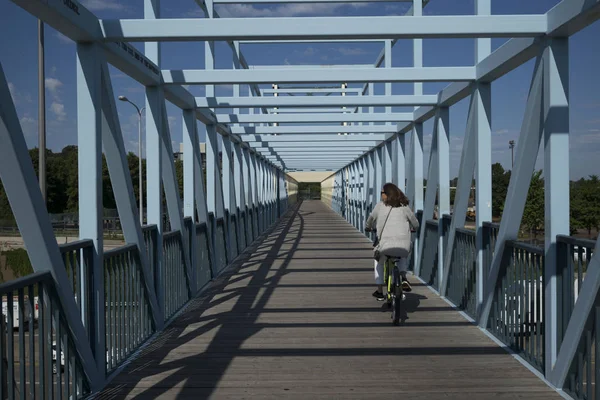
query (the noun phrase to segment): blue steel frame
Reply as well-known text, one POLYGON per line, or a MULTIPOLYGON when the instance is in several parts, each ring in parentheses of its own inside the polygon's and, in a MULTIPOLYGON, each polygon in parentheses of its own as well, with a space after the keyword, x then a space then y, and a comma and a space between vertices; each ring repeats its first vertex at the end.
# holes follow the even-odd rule
MULTIPOLYGON (((491 15, 491 0, 476 0, 472 16, 422 16, 427 0, 407 0, 413 5, 405 16, 382 17, 332 17, 312 19, 288 18, 220 18, 213 5, 220 3, 293 3, 301 0, 196 0, 206 18, 161 19, 159 0, 144 0, 144 20, 100 20, 76 0, 11 0, 77 43, 77 60, 80 220, 80 238, 93 240, 93 292, 99 304, 104 304, 102 217, 101 155, 104 148, 126 242, 137 246, 155 330, 164 328, 164 294, 162 197, 164 189, 171 230, 184 232, 184 217, 208 226, 213 278, 223 271, 214 261, 222 257, 230 263, 244 248, 240 243, 249 244, 296 202, 297 183, 287 171, 324 170, 334 173, 322 183, 325 200, 360 231, 364 230, 364 221, 378 201, 381 186, 390 180, 407 192, 413 209, 422 212, 422 229, 417 235, 413 254, 414 272, 419 277, 424 253, 432 251, 425 237, 425 221, 432 218, 437 195, 439 216, 450 213, 449 160, 449 108, 467 96, 470 100, 454 210, 448 230, 438 223, 437 276, 439 294, 446 297, 457 229, 464 226, 472 178, 476 179, 476 323, 486 329, 506 243, 516 238, 538 149, 543 142, 546 207, 545 270, 545 378, 562 389, 600 288, 600 260, 594 256, 560 348, 557 329, 557 235, 569 235, 568 158, 569 139, 568 38, 600 18, 600 0, 563 0, 544 15, 491 15), (491 220, 491 82, 535 57, 536 63, 504 212, 509 218, 502 219, 489 271, 485 270, 483 225, 491 220), (137 211, 108 69, 110 63, 146 87, 147 183, 147 223, 157 226, 156 264, 151 267, 137 211), (331 42, 340 41, 374 41, 384 46, 374 65, 304 66, 249 66, 240 48, 244 43, 331 42), (423 38, 435 37, 476 38, 475 65, 466 67, 423 67, 423 38), (205 41, 205 70, 161 70, 159 61, 162 41, 205 41), (184 152, 184 199, 179 198, 166 112, 166 100, 182 109, 184 152), (398 39, 413 39, 413 67, 392 68, 392 49, 398 39), (232 70, 214 69, 214 41, 225 40, 232 49, 232 70), (434 117, 428 170, 423 169, 423 123, 434 117), (204 184, 197 122, 206 132, 206 188, 204 184), (436 95, 423 95, 423 81, 453 82, 436 95), (392 82, 413 82, 413 95, 392 95, 392 82), (216 97, 213 85, 233 84, 233 97, 216 97), (181 85, 206 85, 206 97, 196 98, 181 85), (511 37, 509 41, 491 53, 491 37, 511 37), (374 95, 374 83, 385 83, 385 95, 374 95), (393 113, 392 106, 414 107, 413 112, 393 113), (145 41, 144 55, 127 43, 145 41), (240 96, 240 85, 250 86, 250 96, 240 96), (347 88, 348 82, 364 83, 363 89, 347 88), (289 96, 294 93, 325 94, 333 96, 289 96), (219 220, 223 219, 223 237, 217 237, 219 220), (294 83, 315 85, 301 88, 284 87, 294 83), (336 88, 316 87, 324 83, 336 83, 336 88), (374 113, 374 107, 385 107, 384 113, 374 113), (268 90, 261 84, 275 84, 268 90), (428 185, 424 194, 425 171, 428 185)), ((0 147, 0 175, 27 247, 37 249, 29 254, 35 271, 51 270, 78 354, 93 391, 106 383, 103 334, 95 335, 93 344, 80 340, 85 328, 76 308, 42 200, 0 63, 0 142, 8 144, 0 147)), ((190 298, 203 288, 196 287, 196 250, 188 235, 182 235, 182 262, 188 275, 190 298)), ((105 325, 104 312, 98 307, 93 323, 100 333, 105 325)), ((317 0, 323 3, 343 0, 317 0)))

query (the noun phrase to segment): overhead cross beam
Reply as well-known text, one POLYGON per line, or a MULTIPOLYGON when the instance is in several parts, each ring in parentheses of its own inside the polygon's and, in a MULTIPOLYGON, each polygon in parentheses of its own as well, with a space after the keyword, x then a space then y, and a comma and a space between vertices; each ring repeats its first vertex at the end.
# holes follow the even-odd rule
POLYGON ((433 105, 437 104, 437 96, 433 95, 397 95, 393 96, 337 96, 333 97, 317 96, 307 96, 263 97, 258 98, 248 97, 196 97, 196 107, 201 108, 251 108, 274 107, 352 107, 401 106, 433 105))
MULTIPOLYGON (((365 0, 302 0, 284 0, 286 1, 278 0, 213 0, 213 4, 277 4, 308 3, 364 3, 365 0)), ((412 0, 367 0, 371 3, 382 2, 412 2, 412 0)))
POLYGON ((424 67, 422 68, 373 68, 367 69, 345 68, 313 68, 294 70, 293 73, 285 68, 270 70, 260 70, 256 69, 240 70, 162 70, 162 77, 165 84, 208 85, 236 84, 299 83, 363 82, 447 82, 476 80, 476 67, 424 67))
POLYGON ((325 123, 362 122, 411 122, 413 119, 413 113, 381 113, 347 114, 337 113, 333 114, 319 113, 312 114, 308 113, 301 113, 298 114, 217 114, 218 121, 222 123, 309 123, 317 123, 321 122, 325 123))
POLYGON ((466 38, 489 37, 532 37, 546 35, 548 21, 545 15, 494 15, 492 16, 419 16, 368 17, 274 18, 168 19, 146 20, 136 19, 100 20, 104 41, 205 41, 302 39, 307 40, 342 39, 348 40, 359 39, 466 38))
MULTIPOLYGON (((348 133, 387 133, 392 134, 396 132, 396 127, 388 125, 375 125, 353 126, 310 126, 273 126, 253 127, 241 126, 231 127, 231 132, 234 134, 245 135, 286 134, 299 134, 348 133)), ((310 137, 304 137, 305 140, 311 140, 310 137)))
POLYGON ((306 143, 308 138, 311 143, 320 142, 329 142, 333 141, 342 143, 372 141, 384 141, 389 139, 395 135, 392 133, 361 134, 339 135, 337 133, 321 134, 312 134, 308 137, 303 134, 289 134, 276 136, 271 134, 240 134, 239 138, 245 142, 251 143, 254 142, 266 142, 270 143, 285 142, 295 142, 306 143))

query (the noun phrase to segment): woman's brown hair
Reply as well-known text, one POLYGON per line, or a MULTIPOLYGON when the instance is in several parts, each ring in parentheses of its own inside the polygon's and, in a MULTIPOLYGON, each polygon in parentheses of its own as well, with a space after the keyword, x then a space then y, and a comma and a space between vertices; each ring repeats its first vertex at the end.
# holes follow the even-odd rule
POLYGON ((405 194, 393 183, 386 183, 383 187, 383 192, 386 194, 387 198, 384 202, 384 204, 395 208, 409 205, 409 201, 405 194))

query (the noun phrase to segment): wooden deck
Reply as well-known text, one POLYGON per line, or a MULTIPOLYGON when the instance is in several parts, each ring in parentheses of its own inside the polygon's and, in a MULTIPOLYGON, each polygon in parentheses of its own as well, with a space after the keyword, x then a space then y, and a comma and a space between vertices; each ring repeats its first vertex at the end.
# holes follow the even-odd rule
POLYGON ((291 212, 260 242, 251 249, 200 298, 193 301, 182 315, 117 376, 98 398, 177 399, 233 398, 358 399, 404 398, 411 399, 557 399, 561 397, 427 288, 411 277, 413 292, 407 294, 405 324, 396 328, 391 324, 390 314, 370 295, 374 291, 372 249, 369 241, 344 220, 319 201, 304 202, 297 212, 291 212))

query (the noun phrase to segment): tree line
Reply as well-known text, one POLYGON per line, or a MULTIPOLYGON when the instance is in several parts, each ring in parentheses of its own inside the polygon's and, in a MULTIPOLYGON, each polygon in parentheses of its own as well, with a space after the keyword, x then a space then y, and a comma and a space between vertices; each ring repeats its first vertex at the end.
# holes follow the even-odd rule
MULTIPOLYGON (((575 181, 570 181, 570 224, 571 234, 575 234, 579 229, 585 230, 589 236, 593 230, 600 231, 600 180, 598 176, 592 175, 587 178, 581 178, 575 181)), ((537 232, 544 229, 545 198, 544 181, 541 169, 533 173, 523 214, 522 221, 522 226, 535 236, 537 232)), ((501 218, 504 210, 504 203, 508 190, 511 174, 511 170, 504 170, 501 164, 497 163, 492 166, 492 213, 494 217, 501 218)))
MULTIPOLYGON (((48 212, 52 214, 77 213, 78 209, 78 151, 77 146, 71 145, 64 148, 61 152, 57 153, 47 150, 46 155, 47 187, 46 201, 48 212)), ((116 209, 116 203, 105 157, 102 156, 102 201, 104 209, 116 209)), ((15 222, 6 193, 0 181, 0 226, 15 226, 15 222)), ((137 155, 131 152, 126 155, 132 182, 136 204, 139 204, 139 160, 137 155)), ((183 164, 181 160, 176 160, 175 164, 180 196, 183 197, 183 164)), ((28 150, 37 176, 39 169, 39 157, 38 148, 28 150)), ((146 185, 146 160, 142 159, 142 183, 145 191, 146 185)), ((163 191, 163 203, 166 204, 166 199, 163 191)), ((142 204, 146 207, 145 197, 142 204)))
MULTIPOLYGON (((78 146, 71 145, 64 148, 58 154, 47 149, 47 206, 49 213, 56 214, 78 212, 78 146)), ((600 228, 600 179, 596 175, 570 182, 570 218, 572 233, 579 229, 584 229, 591 235, 592 230, 600 228)), ((544 179, 541 171, 535 171, 532 177, 522 221, 523 227, 534 234, 544 228, 544 179)), ((495 162, 492 166, 492 214, 495 219, 501 218, 512 171, 503 169, 501 164, 495 162)), ((107 209, 116 209, 116 204, 105 158, 103 155, 102 166, 102 182, 103 206, 107 209)), ((0 226, 14 226, 15 221, 4 189, 0 181, 0 226)), ((138 156, 130 152, 127 157, 136 204, 139 200, 138 168, 138 156)), ((180 195, 183 196, 183 164, 181 160, 176 160, 175 165, 180 195)), ((37 175, 38 169, 38 148, 30 149, 30 155, 37 175)), ((142 177, 144 188, 146 188, 146 160, 142 159, 142 177)), ((457 186, 458 177, 450 181, 450 186, 457 186)), ((453 203, 455 191, 451 190, 451 203, 453 203)), ((167 203, 163 193, 163 202, 167 203)), ((206 176, 204 172, 204 180, 206 183, 206 176)), ((475 194, 473 189, 472 193, 473 199, 475 194)))

